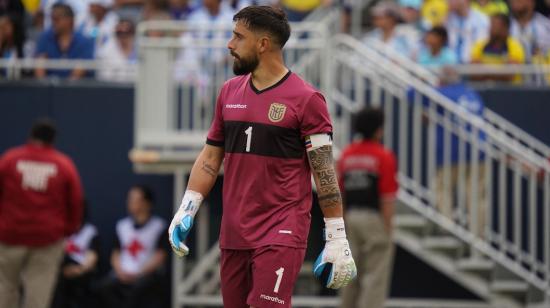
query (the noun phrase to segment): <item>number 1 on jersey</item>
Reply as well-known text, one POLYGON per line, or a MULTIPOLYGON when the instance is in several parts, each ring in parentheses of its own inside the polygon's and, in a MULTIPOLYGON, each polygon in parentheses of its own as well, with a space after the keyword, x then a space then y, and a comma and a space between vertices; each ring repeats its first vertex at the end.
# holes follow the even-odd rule
POLYGON ((273 291, 275 292, 273 293, 278 293, 282 278, 283 276, 284 270, 283 266, 276 271, 275 272, 277 275, 277 280, 273 291))
POLYGON ((252 133, 252 125, 245 130, 245 134, 247 135, 246 150, 246 152, 250 152, 251 143, 252 133))

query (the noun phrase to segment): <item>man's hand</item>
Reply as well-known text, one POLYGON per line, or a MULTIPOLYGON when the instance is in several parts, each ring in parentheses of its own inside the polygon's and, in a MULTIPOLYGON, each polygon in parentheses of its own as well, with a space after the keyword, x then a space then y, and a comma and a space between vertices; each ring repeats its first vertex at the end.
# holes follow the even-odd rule
POLYGON ((194 217, 198 210, 203 199, 203 197, 200 193, 189 190, 185 192, 185 193, 179 209, 173 218, 168 231, 169 235, 169 241, 174 252, 181 257, 185 256, 189 253, 189 249, 184 242, 190 231, 193 225, 194 217))
POLYGON ((323 250, 315 262, 313 269, 314 274, 323 284, 326 288, 338 289, 346 285, 356 277, 357 272, 355 263, 352 256, 349 244, 346 238, 344 220, 340 217, 338 218, 331 218, 325 219, 325 238, 326 242, 323 250))

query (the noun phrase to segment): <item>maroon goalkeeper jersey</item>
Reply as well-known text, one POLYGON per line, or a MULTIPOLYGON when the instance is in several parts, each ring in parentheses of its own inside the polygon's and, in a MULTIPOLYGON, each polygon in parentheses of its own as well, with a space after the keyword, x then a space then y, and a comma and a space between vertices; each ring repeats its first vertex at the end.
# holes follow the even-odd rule
POLYGON ((305 248, 310 224, 310 212, 312 200, 311 177, 303 138, 309 135, 332 132, 332 126, 324 98, 318 91, 295 74, 290 72, 275 85, 260 91, 255 88, 251 81, 251 75, 239 76, 227 81, 222 88, 218 98, 215 115, 206 142, 211 145, 225 147, 223 198, 223 213, 220 237, 220 247, 226 249, 248 249, 275 244, 300 248, 305 248))

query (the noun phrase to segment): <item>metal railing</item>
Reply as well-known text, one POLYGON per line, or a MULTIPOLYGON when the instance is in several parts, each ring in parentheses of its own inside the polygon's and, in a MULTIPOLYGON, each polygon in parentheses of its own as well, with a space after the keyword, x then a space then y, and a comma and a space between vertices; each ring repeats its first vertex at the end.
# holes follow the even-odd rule
POLYGON ((496 114, 486 111, 489 121, 475 114, 441 94, 428 83, 417 77, 402 66, 348 36, 339 35, 333 39, 334 47, 332 51, 330 71, 336 72, 326 91, 334 108, 338 109, 334 118, 336 135, 335 140, 341 146, 351 141, 350 126, 351 114, 366 104, 380 106, 385 111, 387 122, 384 137, 385 144, 397 153, 399 167, 400 197, 403 201, 474 248, 498 262, 540 290, 550 293, 550 165, 547 159, 547 147, 510 124, 500 125, 501 119, 496 114))

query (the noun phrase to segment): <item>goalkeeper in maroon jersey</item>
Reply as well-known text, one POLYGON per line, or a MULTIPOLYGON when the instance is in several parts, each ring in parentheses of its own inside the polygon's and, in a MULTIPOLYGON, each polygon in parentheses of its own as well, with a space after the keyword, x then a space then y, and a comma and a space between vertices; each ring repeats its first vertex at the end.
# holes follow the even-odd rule
POLYGON ((356 276, 356 269, 346 237, 341 197, 333 164, 331 133, 332 127, 324 96, 284 65, 282 48, 290 36, 290 28, 285 15, 281 10, 266 6, 251 6, 243 9, 234 16, 235 26, 228 48, 234 59, 233 71, 237 76, 224 84, 219 93, 215 114, 204 148, 195 162, 181 206, 173 218, 169 231, 170 242, 176 254, 182 256, 189 253, 184 241, 192 226, 194 217, 203 199, 210 191, 215 182, 220 166, 224 162, 223 213, 220 233, 222 294, 225 307, 290 307, 292 291, 304 258, 311 218, 310 214, 312 199, 311 173, 316 183, 320 206, 325 218, 325 246, 314 266, 314 273, 327 287, 337 289, 349 283, 356 276))

